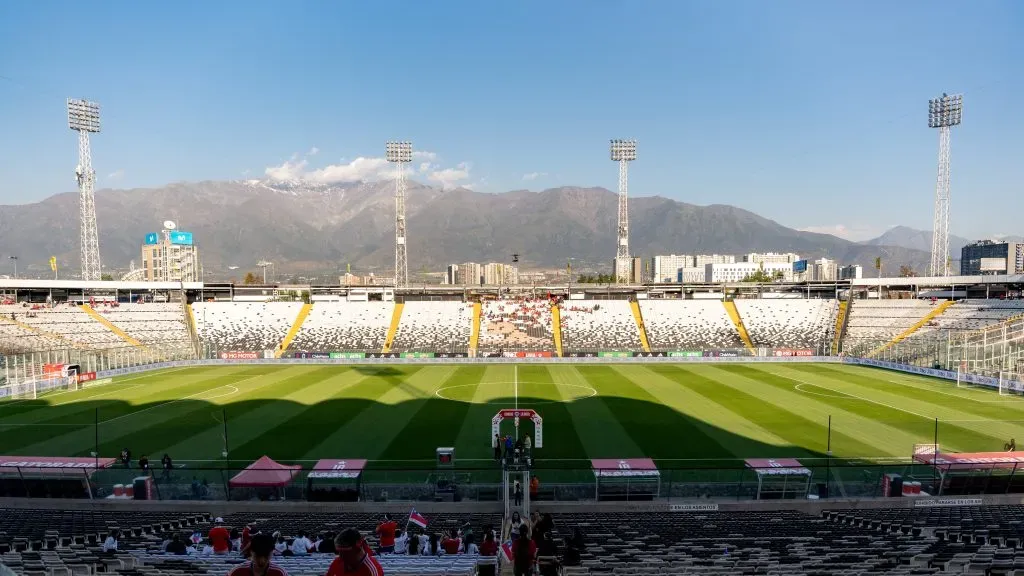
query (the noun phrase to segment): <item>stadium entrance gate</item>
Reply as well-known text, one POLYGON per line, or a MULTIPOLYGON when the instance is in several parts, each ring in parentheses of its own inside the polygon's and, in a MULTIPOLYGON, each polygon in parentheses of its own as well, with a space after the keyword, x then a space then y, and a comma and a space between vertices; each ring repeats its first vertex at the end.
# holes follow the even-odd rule
POLYGON ((534 409, 501 409, 492 419, 491 442, 493 448, 499 448, 498 444, 501 424, 505 419, 513 419, 515 426, 515 438, 519 438, 519 426, 520 418, 528 418, 534 423, 534 436, 531 451, 526 454, 506 455, 503 461, 502 487, 505 518, 509 519, 513 510, 518 511, 523 518, 529 517, 530 503, 530 471, 532 460, 532 448, 543 448, 543 419, 534 409), (514 491, 516 481, 520 481, 521 501, 516 507, 514 491))

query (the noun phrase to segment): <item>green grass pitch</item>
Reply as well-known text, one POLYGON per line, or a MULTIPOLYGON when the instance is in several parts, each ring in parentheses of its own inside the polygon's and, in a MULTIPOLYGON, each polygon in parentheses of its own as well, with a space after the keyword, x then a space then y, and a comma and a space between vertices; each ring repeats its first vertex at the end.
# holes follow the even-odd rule
MULTIPOLYGON (((265 454, 283 462, 311 462, 321 458, 368 458, 375 467, 430 467, 437 446, 454 446, 461 466, 487 466, 492 453, 489 441, 491 417, 501 408, 535 408, 544 418, 544 447, 536 451, 539 466, 586 467, 588 458, 652 457, 664 468, 684 468, 702 462, 753 457, 819 458, 827 451, 831 416, 831 449, 836 458, 908 457, 915 443, 933 443, 937 417, 939 442, 945 451, 994 451, 1022 431, 1024 399, 983 390, 957 388, 954 383, 877 369, 833 364, 764 363, 760 364, 524 364, 434 365, 241 365, 171 369, 120 377, 112 383, 73 392, 56 392, 34 400, 0 401, 0 455, 87 456, 95 449, 98 425, 99 454, 114 457, 125 446, 156 461, 166 451, 180 463, 220 465, 224 443, 222 417, 226 414, 231 462, 240 467, 265 454)), ((532 425, 524 420, 523 430, 530 433, 532 425)))

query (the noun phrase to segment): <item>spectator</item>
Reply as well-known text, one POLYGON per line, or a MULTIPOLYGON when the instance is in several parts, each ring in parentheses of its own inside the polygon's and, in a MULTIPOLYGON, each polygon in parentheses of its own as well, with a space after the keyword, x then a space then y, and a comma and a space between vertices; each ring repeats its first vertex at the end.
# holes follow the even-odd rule
POLYGON ((360 533, 355 528, 348 528, 341 532, 335 540, 336 549, 338 556, 331 564, 325 576, 383 576, 384 572, 379 562, 369 553, 369 549, 360 533))
POLYGON ((539 478, 535 475, 531 477, 529 486, 531 501, 537 500, 540 485, 539 478))
POLYGON ((497 434, 495 434, 494 445, 494 460, 500 463, 501 459, 502 449, 502 442, 500 436, 497 434))
POLYGON ((241 535, 240 552, 243 557, 248 558, 250 550, 251 542, 251 528, 249 525, 245 525, 242 531, 241 535))
POLYGON ((460 553, 468 555, 479 555, 479 548, 474 542, 471 534, 469 538, 463 535, 461 542, 461 546, 460 553))
POLYGON ((335 549, 334 539, 336 535, 331 532, 325 532, 322 537, 319 545, 317 548, 317 552, 322 553, 334 553, 335 549))
POLYGON ((223 525, 223 519, 219 517, 215 519, 215 527, 210 530, 208 536, 210 542, 213 548, 214 554, 227 554, 230 550, 230 535, 228 531, 223 525))
POLYGON ((237 566, 229 572, 228 576, 288 576, 285 570, 271 562, 271 557, 274 550, 273 537, 263 534, 256 534, 252 539, 250 547, 251 561, 237 566))
POLYGON ((484 539, 479 548, 479 552, 481 556, 496 556, 497 554, 498 547, 493 531, 489 531, 485 533, 484 539))
POLYGON ((441 543, 441 547, 446 555, 458 555, 460 548, 460 542, 452 533, 447 533, 441 543))
POLYGON ((187 555, 187 548, 185 543, 182 539, 180 534, 175 533, 172 538, 167 547, 165 552, 176 555, 187 555))
POLYGON ((306 556, 313 547, 312 543, 308 538, 305 531, 300 530, 297 537, 293 541, 290 548, 291 553, 296 556, 306 556))
POLYGON ((396 529, 395 536, 395 541, 393 553, 398 554, 406 554, 408 546, 408 534, 400 529, 396 529))
POLYGON ((389 554, 394 552, 395 546, 395 535, 397 528, 397 524, 391 520, 388 514, 384 514, 382 522, 378 526, 376 531, 379 541, 379 546, 378 553, 383 554, 389 554))
POLYGON ((530 576, 536 559, 536 544, 530 540, 528 531, 521 531, 519 537, 512 543, 512 555, 514 576, 530 576))
POLYGON ((506 435, 504 445, 505 443, 505 457, 507 461, 511 461, 513 456, 514 445, 514 441, 511 435, 506 435))
POLYGON ((540 576, 558 576, 559 569, 558 548, 557 544, 553 539, 550 531, 545 531, 541 535, 537 553, 537 560, 540 576))
POLYGON ((514 505, 517 507, 522 504, 523 493, 521 484, 519 480, 515 480, 513 488, 514 505))
POLYGON ((140 470, 144 472, 144 473, 148 473, 149 469, 149 461, 146 455, 142 455, 139 460, 139 464, 140 470))
POLYGON ((518 511, 514 511, 511 518, 510 525, 510 529, 511 535, 513 539, 517 538, 520 532, 523 522, 520 515, 518 511))
POLYGON ((532 441, 530 435, 526 434, 523 441, 524 445, 524 456, 528 459, 532 456, 532 441))
POLYGON ((118 549, 118 540, 119 534, 117 530, 114 530, 109 533, 102 546, 103 552, 112 553, 116 552, 118 549))
POLYGON ((275 555, 279 555, 284 556, 288 551, 288 545, 286 540, 282 534, 279 531, 274 533, 273 538, 275 540, 274 551, 275 555))
POLYGON ((432 533, 429 537, 428 544, 424 546, 423 555, 438 556, 440 553, 439 538, 436 533, 432 533))
POLYGON ((407 552, 409 556, 417 556, 420 552, 420 536, 416 534, 412 534, 408 539, 408 543, 407 552))
POLYGON ((121 452, 120 457, 122 464, 125 468, 130 468, 131 456, 131 452, 126 446, 121 452))
POLYGON ((565 553, 563 563, 566 566, 579 566, 581 562, 581 557, 585 550, 585 544, 581 530, 578 527, 573 529, 573 533, 571 537, 566 539, 565 544, 565 553))
POLYGON ((229 536, 232 551, 239 552, 241 551, 241 534, 237 528, 232 528, 230 532, 230 538, 229 536))

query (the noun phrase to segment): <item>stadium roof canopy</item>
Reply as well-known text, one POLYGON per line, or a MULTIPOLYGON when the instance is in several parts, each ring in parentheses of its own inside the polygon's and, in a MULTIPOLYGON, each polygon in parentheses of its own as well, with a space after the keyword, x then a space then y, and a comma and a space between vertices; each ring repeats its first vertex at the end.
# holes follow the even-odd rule
POLYGON ((191 290, 201 290, 204 284, 200 282, 151 282, 137 281, 133 282, 113 281, 54 280, 28 279, 0 279, 0 290, 30 290, 34 289, 111 291, 115 290, 130 291, 191 290))

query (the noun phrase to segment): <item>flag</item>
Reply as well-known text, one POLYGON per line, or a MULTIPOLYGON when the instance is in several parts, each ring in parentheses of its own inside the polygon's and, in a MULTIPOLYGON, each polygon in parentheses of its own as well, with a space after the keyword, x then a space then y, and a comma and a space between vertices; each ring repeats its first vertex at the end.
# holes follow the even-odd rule
POLYGON ((55 256, 51 256, 49 260, 49 263, 52 271, 56 272, 57 270, 57 263, 56 258, 55 256))
POLYGON ((567 275, 571 275, 571 261, 567 261, 567 275))
POLYGON ((350 263, 347 263, 346 266, 346 272, 350 274, 351 272, 351 267, 350 263))
POLYGON ((415 509, 412 509, 409 516, 409 522, 418 526, 422 528, 426 528, 428 524, 427 519, 423 516, 417 513, 415 509))

